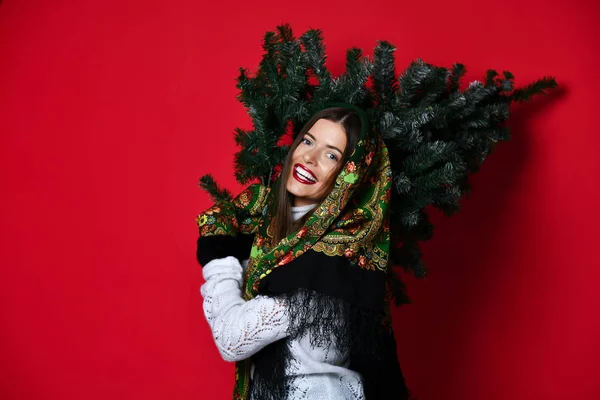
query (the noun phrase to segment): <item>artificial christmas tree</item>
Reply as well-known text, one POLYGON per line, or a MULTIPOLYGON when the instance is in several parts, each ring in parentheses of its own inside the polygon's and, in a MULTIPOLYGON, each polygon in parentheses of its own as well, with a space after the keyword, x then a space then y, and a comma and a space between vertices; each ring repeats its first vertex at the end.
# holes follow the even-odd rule
MULTIPOLYGON (((367 113, 372 129, 380 133, 389 151, 393 177, 390 211, 391 242, 390 259, 392 265, 403 269, 418 278, 425 278, 427 271, 421 259, 420 242, 431 238, 433 228, 426 211, 430 205, 450 216, 460 209, 460 198, 470 190, 468 175, 477 172, 498 141, 510 139, 510 130, 504 123, 510 117, 509 109, 510 103, 525 101, 556 86, 555 78, 544 77, 522 88, 514 88, 514 76, 509 72, 486 71, 485 80, 470 82, 466 89, 460 90, 461 79, 465 73, 465 66, 457 63, 450 68, 438 67, 417 59, 397 78, 395 70, 394 45, 382 40, 375 47, 372 60, 364 56, 359 48, 348 49, 346 56, 346 70, 340 77, 333 77, 326 66, 326 55, 321 32, 312 28, 296 40, 289 25, 282 25, 265 34, 263 47, 264 53, 257 72, 253 77, 242 67, 236 85, 241 91, 238 97, 246 108, 253 124, 252 130, 235 129, 235 141, 241 147, 235 156, 235 177, 242 184, 257 182, 269 187, 274 180, 290 147, 280 144, 287 135, 295 136, 314 113, 335 102, 355 104, 367 113)), ((200 186, 209 192, 215 201, 225 206, 232 198, 229 192, 220 188, 209 174, 200 178, 200 186)), ((390 267, 388 284, 396 305, 410 302, 403 283, 390 267)))

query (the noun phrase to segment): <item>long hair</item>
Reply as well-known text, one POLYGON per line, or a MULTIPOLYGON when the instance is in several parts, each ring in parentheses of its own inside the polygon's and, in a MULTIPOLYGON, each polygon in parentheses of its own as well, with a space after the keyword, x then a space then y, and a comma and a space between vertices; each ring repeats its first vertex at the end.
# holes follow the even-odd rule
POLYGON ((334 185, 337 176, 353 151, 360 136, 362 122, 359 116, 356 112, 340 107, 332 107, 320 111, 313 116, 303 127, 296 137, 291 146, 283 165, 278 186, 274 188, 276 191, 275 196, 276 210, 274 230, 274 243, 278 242, 282 239, 300 228, 310 216, 313 212, 308 212, 305 216, 294 222, 292 215, 292 207, 294 200, 294 196, 288 192, 286 187, 288 178, 292 167, 292 155, 309 129, 320 119, 325 119, 340 124, 346 135, 346 145, 341 159, 336 168, 329 176, 325 186, 321 193, 320 201, 327 197, 334 185))

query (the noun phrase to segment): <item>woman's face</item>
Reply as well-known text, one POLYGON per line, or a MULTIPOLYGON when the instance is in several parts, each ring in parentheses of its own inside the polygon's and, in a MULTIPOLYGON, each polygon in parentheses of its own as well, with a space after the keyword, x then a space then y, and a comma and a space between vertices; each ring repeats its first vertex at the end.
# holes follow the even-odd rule
POLYGON ((346 146, 347 138, 341 124, 324 119, 318 119, 304 136, 292 154, 290 174, 287 178, 286 188, 294 197, 294 206, 313 204, 319 202, 324 195, 323 191, 328 185, 330 179, 335 179, 334 172, 341 162, 343 152, 346 146))

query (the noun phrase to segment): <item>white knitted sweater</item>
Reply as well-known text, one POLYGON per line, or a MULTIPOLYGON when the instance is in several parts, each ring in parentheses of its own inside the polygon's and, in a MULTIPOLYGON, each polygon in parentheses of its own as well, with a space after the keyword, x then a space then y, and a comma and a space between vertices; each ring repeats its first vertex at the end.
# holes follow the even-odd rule
MULTIPOLYGON (((241 289, 244 268, 234 256, 212 260, 203 267, 203 275, 206 281, 201 288, 205 316, 211 328, 215 342, 220 353, 226 361, 237 361, 245 359, 253 355, 269 344, 288 336, 287 331, 289 323, 286 315, 284 302, 276 297, 270 297, 259 295, 249 301, 243 300, 241 289)), ((344 400, 349 399, 364 400, 364 395, 361 375, 347 368, 349 363, 347 354, 339 354, 332 339, 326 347, 312 347, 309 342, 310 333, 294 340, 286 339, 292 358, 285 373, 290 377, 288 400, 344 400)), ((300 218, 315 205, 292 207, 294 220, 300 218)))

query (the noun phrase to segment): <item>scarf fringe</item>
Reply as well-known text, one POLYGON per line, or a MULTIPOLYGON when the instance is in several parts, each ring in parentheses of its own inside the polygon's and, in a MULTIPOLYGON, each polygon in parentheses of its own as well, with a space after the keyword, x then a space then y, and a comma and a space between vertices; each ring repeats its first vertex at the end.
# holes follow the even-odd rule
MULTIPOLYGON (((393 333, 383 325, 383 314, 351 304, 343 300, 306 289, 297 289, 293 293, 277 295, 285 301, 289 320, 288 337, 271 344, 252 357, 255 368, 250 391, 252 400, 279 400, 286 399, 290 392, 290 379, 285 373, 293 360, 288 345, 288 340, 293 340, 309 335, 309 343, 314 347, 325 347, 333 342, 339 355, 348 354, 350 363, 349 368, 363 375, 365 395, 368 400, 382 398, 377 393, 383 393, 378 374, 379 369, 386 369, 388 374, 395 372, 386 363, 397 359, 395 344, 390 348, 389 338, 393 339, 393 333)), ((409 399, 402 375, 398 365, 396 379, 392 382, 385 382, 386 385, 397 385, 393 392, 398 393, 398 397, 386 397, 386 399, 409 399)))

